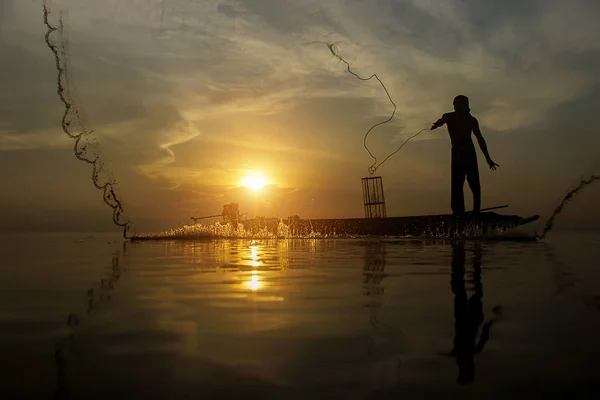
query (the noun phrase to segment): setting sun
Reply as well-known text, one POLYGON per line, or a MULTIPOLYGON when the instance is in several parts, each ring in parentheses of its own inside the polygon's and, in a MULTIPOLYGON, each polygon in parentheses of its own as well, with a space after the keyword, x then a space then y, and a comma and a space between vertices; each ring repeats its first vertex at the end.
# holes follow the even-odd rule
POLYGON ((266 179, 263 175, 259 173, 254 172, 250 175, 249 175, 242 180, 241 185, 257 191, 261 189, 270 182, 266 179))

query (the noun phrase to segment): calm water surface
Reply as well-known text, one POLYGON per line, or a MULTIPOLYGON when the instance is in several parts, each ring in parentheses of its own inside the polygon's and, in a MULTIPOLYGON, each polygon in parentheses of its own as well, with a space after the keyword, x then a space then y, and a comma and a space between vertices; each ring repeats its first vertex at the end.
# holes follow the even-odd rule
POLYGON ((490 242, 443 243, 412 240, 319 239, 311 240, 228 240, 197 242, 122 243, 115 234, 2 234, 0 244, 4 260, 0 269, 0 397, 71 398, 394 398, 403 395, 412 398, 537 398, 541 397, 596 398, 600 395, 600 345, 600 234, 553 234, 544 243, 490 242))

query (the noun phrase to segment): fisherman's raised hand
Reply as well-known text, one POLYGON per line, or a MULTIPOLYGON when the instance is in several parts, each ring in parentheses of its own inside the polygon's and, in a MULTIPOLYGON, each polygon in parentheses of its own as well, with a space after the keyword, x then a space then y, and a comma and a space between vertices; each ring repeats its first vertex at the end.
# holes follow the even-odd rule
POLYGON ((498 167, 500 166, 494 162, 491 158, 489 158, 486 160, 488 164, 490 169, 492 170, 496 170, 497 166, 498 167))

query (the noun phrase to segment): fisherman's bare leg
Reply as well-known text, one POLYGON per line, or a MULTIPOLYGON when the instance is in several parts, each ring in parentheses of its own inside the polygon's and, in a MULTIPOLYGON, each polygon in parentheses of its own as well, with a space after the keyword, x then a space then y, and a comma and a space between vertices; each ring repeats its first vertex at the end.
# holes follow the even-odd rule
POLYGON ((465 171, 463 166, 455 155, 453 155, 452 158, 451 185, 451 207, 454 214, 459 214, 464 213, 465 209, 464 202, 464 194, 463 190, 465 177, 465 171))
POLYGON ((478 213, 481 208, 481 189, 478 168, 476 159, 474 165, 470 165, 470 166, 467 172, 467 181, 472 192, 473 196, 473 212, 478 213))

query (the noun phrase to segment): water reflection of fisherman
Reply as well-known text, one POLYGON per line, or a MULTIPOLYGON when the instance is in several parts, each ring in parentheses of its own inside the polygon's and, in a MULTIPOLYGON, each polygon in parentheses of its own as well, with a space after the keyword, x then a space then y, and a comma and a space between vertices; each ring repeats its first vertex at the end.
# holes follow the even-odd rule
POLYGON ((494 308, 495 317, 483 325, 481 335, 477 343, 477 336, 479 327, 484 321, 483 305, 482 301, 483 293, 481 278, 481 245, 478 241, 475 245, 472 276, 473 292, 471 298, 467 297, 465 274, 465 262, 466 256, 465 243, 460 241, 453 244, 451 286, 454 297, 455 334, 453 351, 448 355, 455 357, 459 369, 458 384, 465 384, 473 382, 475 377, 474 355, 480 353, 489 339, 491 326, 497 319, 500 309, 499 305, 494 308))

